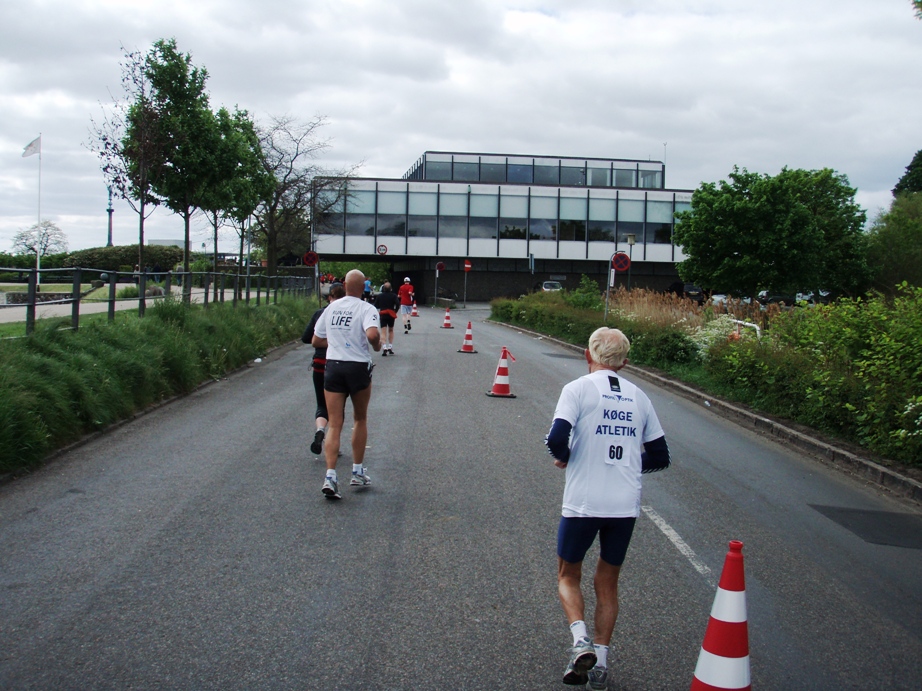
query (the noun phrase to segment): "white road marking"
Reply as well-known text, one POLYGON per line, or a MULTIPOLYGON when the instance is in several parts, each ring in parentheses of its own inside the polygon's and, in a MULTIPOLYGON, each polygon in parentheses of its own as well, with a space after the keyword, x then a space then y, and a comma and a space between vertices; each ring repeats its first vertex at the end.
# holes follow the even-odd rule
POLYGON ((712 571, 704 562, 700 560, 694 552, 675 530, 650 506, 641 506, 643 511, 674 545, 678 550, 682 554, 686 557, 694 568, 705 578, 707 582, 712 588, 716 588, 717 584, 712 571))

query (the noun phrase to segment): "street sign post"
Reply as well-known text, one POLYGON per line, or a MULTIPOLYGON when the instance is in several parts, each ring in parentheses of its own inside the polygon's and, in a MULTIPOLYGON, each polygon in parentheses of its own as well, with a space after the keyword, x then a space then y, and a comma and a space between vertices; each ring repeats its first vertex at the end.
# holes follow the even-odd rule
POLYGON ((463 304, 466 309, 466 300, 467 278, 467 274, 471 271, 472 265, 471 260, 464 259, 464 287, 463 304))

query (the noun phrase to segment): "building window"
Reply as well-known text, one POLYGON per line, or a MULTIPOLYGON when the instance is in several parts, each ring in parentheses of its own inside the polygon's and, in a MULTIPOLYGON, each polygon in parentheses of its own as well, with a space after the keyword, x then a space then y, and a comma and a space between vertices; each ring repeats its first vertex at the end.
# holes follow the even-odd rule
POLYGON ((434 215, 429 216, 421 215, 409 215, 408 220, 407 233, 408 237, 436 237, 437 231, 437 217, 434 215))
POLYGON ((662 178, 662 171, 642 170, 640 173, 640 187, 647 189, 658 189, 663 187, 662 178))
POLYGON ((534 165, 534 184, 543 185, 556 185, 560 184, 559 179, 559 166, 539 165, 534 165))
POLYGON ((427 161, 425 168, 425 172, 426 180, 443 181, 451 181, 451 161, 427 161))
POLYGON ((533 166, 529 164, 508 164, 507 169, 507 178, 509 183, 524 183, 529 184, 533 183, 533 166))
POLYGON ((467 221, 468 215, 467 194, 461 194, 441 192, 439 200, 439 237, 454 238, 467 238, 467 221))
POLYGON ((614 172, 614 187, 621 187, 634 188, 637 186, 636 181, 636 169, 616 169, 614 172))
POLYGON ((530 201, 530 209, 529 238, 536 239, 557 240, 558 202, 557 197, 549 197, 533 195, 530 201))
POLYGON ((355 236, 374 236, 374 230, 375 218, 374 214, 350 214, 346 214, 346 235, 355 236))
POLYGON ((570 186, 586 186, 586 170, 585 166, 572 166, 562 165, 560 171, 560 184, 570 186))
POLYGON ((377 234, 380 236, 394 236, 405 237, 406 233, 406 214, 397 215, 393 214, 378 214, 377 220, 378 228, 377 234))
POLYGON ((470 237, 493 239, 497 238, 497 228, 499 197, 495 194, 471 194, 470 199, 470 237))
POLYGON ((589 168, 589 185, 593 187, 611 187, 611 170, 607 168, 589 168))
POLYGON ((528 200, 526 196, 510 195, 502 195, 500 199, 500 215, 499 226, 501 239, 526 239, 528 200))
POLYGON ((506 182, 506 167, 505 163, 481 163, 480 180, 482 182, 488 182, 501 183, 506 182))
POLYGON ((455 181, 477 182, 479 178, 479 165, 475 162, 454 162, 454 170, 452 179, 455 181))

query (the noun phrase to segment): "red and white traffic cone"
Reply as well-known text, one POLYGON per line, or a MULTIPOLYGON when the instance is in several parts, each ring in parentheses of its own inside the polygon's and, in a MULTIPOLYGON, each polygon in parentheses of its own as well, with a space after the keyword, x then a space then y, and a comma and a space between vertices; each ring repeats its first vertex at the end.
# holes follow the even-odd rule
POLYGON ((690 691, 704 691, 727 690, 742 691, 751 689, 747 613, 742 548, 743 542, 734 540, 729 543, 729 548, 694 675, 690 691))
POLYGON ((454 328, 451 323, 450 312, 450 308, 447 308, 444 318, 443 324, 441 328, 450 329, 454 328))
POLYGON ((412 306, 411 318, 412 317, 419 317, 420 315, 417 308, 417 304, 415 300, 414 299, 412 306))
POLYGON ((509 382, 508 358, 515 362, 515 359, 504 345, 503 346, 495 377, 493 386, 491 391, 485 394, 492 397, 498 397, 515 398, 516 396, 511 393, 509 382))
POLYGON ((469 320, 464 338, 461 349, 457 352, 466 353, 477 353, 473 346, 472 328, 472 324, 469 320))

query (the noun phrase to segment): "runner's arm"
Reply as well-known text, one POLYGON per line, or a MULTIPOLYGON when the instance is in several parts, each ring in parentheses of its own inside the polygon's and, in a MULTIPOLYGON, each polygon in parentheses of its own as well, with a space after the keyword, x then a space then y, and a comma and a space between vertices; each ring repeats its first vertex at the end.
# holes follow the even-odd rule
POLYGON ((670 459, 668 447, 664 436, 644 443, 644 450, 641 455, 642 463, 642 473, 645 474, 666 469, 670 466, 670 459))
POLYGON ((555 418, 552 425, 551 429, 545 439, 546 445, 550 454, 554 459, 562 464, 567 464, 570 454, 569 443, 569 438, 572 427, 571 423, 561 418, 555 418))

